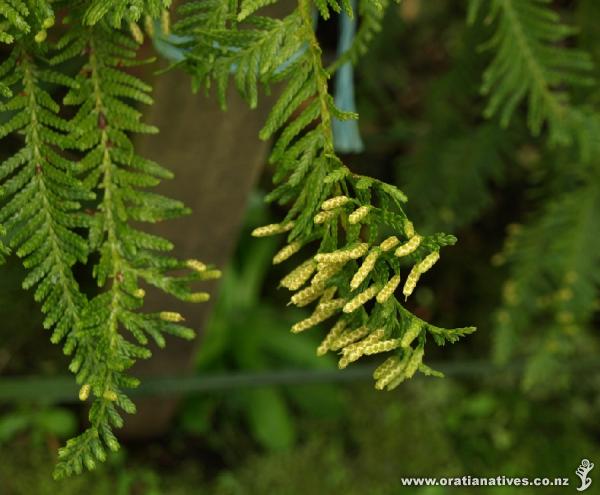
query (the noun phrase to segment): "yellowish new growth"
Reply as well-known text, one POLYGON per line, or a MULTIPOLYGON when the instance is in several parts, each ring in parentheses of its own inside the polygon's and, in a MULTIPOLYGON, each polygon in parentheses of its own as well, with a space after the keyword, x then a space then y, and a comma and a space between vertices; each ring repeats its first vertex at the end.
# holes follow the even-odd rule
POLYGON ((291 297, 291 302, 295 305, 299 307, 305 306, 309 304, 315 300, 320 297, 323 292, 323 287, 321 286, 312 285, 298 292, 291 297))
POLYGON ((397 274, 392 277, 385 285, 382 290, 378 293, 376 299, 378 303, 382 304, 386 302, 396 290, 401 280, 400 274, 397 274))
POLYGON ((356 352, 350 352, 342 356, 339 361, 338 364, 339 369, 343 369, 345 368, 351 363, 357 360, 362 356, 362 352, 358 351, 354 351, 356 352))
POLYGON ((155 36, 154 21, 151 16, 147 15, 145 16, 144 17, 144 28, 147 34, 153 37, 155 36))
POLYGON ((326 354, 328 350, 331 350, 331 346, 336 339, 338 338, 345 328, 347 323, 344 319, 339 319, 336 323, 330 330, 326 336, 316 350, 316 354, 319 356, 326 354))
POLYGON ((364 345, 368 345, 376 342, 379 341, 385 337, 386 330, 384 326, 375 330, 367 337, 360 342, 364 345))
POLYGON ((172 322, 179 322, 184 321, 184 317, 179 313, 175 312, 163 311, 164 312, 160 312, 159 316, 163 321, 172 322))
POLYGON ((314 315, 310 316, 310 317, 300 321, 293 325, 291 329, 291 333, 299 333, 314 326, 320 322, 316 319, 314 315))
POLYGON ((315 260, 320 263, 343 263, 353 259, 356 259, 365 255, 369 249, 369 245, 366 243, 361 243, 352 248, 339 250, 328 253, 320 253, 315 256, 315 260))
POLYGON ((387 390, 390 391, 394 389, 404 381, 404 380, 412 378, 422 362, 422 360, 424 353, 424 348, 420 348, 412 352, 404 370, 401 373, 388 383, 387 390))
POLYGON ((385 252, 386 252, 394 248, 398 245, 400 241, 399 240, 396 236, 391 236, 382 241, 380 245, 380 249, 385 252))
POLYGON ((380 254, 380 250, 376 249, 369 253, 362 264, 353 277, 350 283, 351 290, 354 290, 359 287, 373 269, 380 254))
POLYGON ((345 299, 339 299, 323 300, 319 302, 318 307, 317 305, 316 311, 323 312, 334 312, 339 309, 343 307, 346 301, 345 299))
POLYGON ((335 351, 345 347, 355 342, 365 336, 369 333, 369 328, 366 326, 362 326, 348 332, 343 333, 331 344, 330 349, 335 351))
POLYGON ((210 294, 206 292, 196 292, 198 293, 193 293, 189 295, 187 300, 194 303, 205 302, 209 300, 210 298, 210 294))
POLYGON ((129 26, 132 36, 137 43, 141 45, 144 41, 144 36, 142 31, 136 22, 130 22, 129 26))
POLYGON ((302 245, 299 241, 294 241, 281 249, 273 258, 273 264, 278 264, 286 260, 296 253, 301 249, 302 245))
POLYGON ((385 328, 379 328, 371 333, 369 336, 361 341, 354 343, 343 348, 343 355, 338 364, 339 368, 342 369, 346 367, 351 363, 359 359, 364 354, 366 350, 371 349, 376 346, 378 341, 385 336, 385 328))
POLYGON ((284 233, 292 229, 294 224, 293 222, 288 222, 284 224, 271 224, 259 227, 253 230, 251 235, 255 237, 264 237, 282 233, 284 233))
POLYGON ((412 253, 418 248, 423 238, 417 234, 412 237, 406 242, 398 247, 395 252, 395 256, 402 257, 412 253))
POLYGON ((90 384, 85 383, 80 389, 79 394, 79 400, 82 401, 86 401, 88 398, 90 394, 91 388, 90 384))
POLYGON ((405 348, 410 346, 410 345, 421 332, 422 328, 421 324, 418 321, 414 320, 409 327, 405 332, 401 339, 401 346, 405 348))
POLYGON ((343 308, 343 313, 350 313, 354 311, 363 305, 368 301, 374 297, 380 291, 380 286, 376 285, 372 285, 349 301, 343 308))
POLYGON ((344 303, 344 300, 339 299, 326 302, 319 305, 311 316, 293 325, 291 329, 292 333, 299 333, 318 324, 332 316, 344 303))
POLYGON ((341 195, 329 199, 323 202, 321 206, 322 210, 331 210, 339 207, 347 203, 351 199, 346 196, 341 195))
POLYGON ((373 377, 375 380, 379 380, 383 376, 388 374, 391 370, 397 366, 401 359, 397 356, 392 356, 387 359, 379 366, 374 370, 373 377))
POLYGON ((113 402, 117 401, 118 397, 116 393, 112 390, 109 389, 105 390, 103 394, 103 398, 112 402, 113 402))
POLYGON ((313 259, 309 259, 296 268, 282 279, 280 283, 284 287, 290 290, 296 290, 300 288, 310 277, 314 271, 316 267, 316 263, 313 259))
POLYGON ((403 372, 406 367, 410 357, 412 354, 411 349, 407 349, 404 354, 401 360, 396 361, 385 369, 380 371, 379 376, 376 382, 375 387, 376 389, 381 390, 385 388, 389 384, 393 381, 403 377, 403 372))
POLYGON ((412 378, 419 366, 422 362, 422 360, 424 353, 424 347, 420 347, 413 352, 408 362, 405 370, 405 374, 407 379, 412 378))
POLYGON ((370 206, 361 206, 349 215, 348 219, 350 224, 357 224, 367 216, 370 210, 370 206))
POLYGON ((139 299, 142 299, 145 295, 146 294, 144 289, 140 288, 138 288, 133 292, 133 296, 139 299))
POLYGON ((199 273, 203 272, 208 268, 205 264, 198 260, 194 259, 188 259, 186 262, 186 266, 191 269, 199 273))
POLYGON ((415 231, 413 223, 407 220, 404 225, 404 231, 407 238, 411 238, 415 235, 415 231))
POLYGON ((340 263, 331 263, 320 265, 317 272, 311 281, 311 285, 316 286, 320 286, 324 285, 326 281, 339 272, 344 266, 344 262, 340 263))
POLYGON ((418 264, 418 268, 420 273, 424 273, 430 269, 440 258, 439 251, 434 251, 431 253, 418 264))
POLYGON ((385 328, 380 328, 375 330, 369 334, 363 339, 345 346, 342 349, 343 354, 356 353, 354 352, 360 351, 362 352, 365 347, 371 344, 373 344, 385 337, 385 328))
POLYGON ((166 9, 162 11, 161 16, 161 27, 164 34, 165 35, 169 35, 171 30, 170 27, 170 15, 169 11, 166 9))
POLYGON ((335 211, 321 211, 315 215, 313 220, 315 224, 322 224, 331 219, 335 217, 336 215, 335 211))
POLYGON ((413 266, 409 275, 403 288, 403 293, 406 299, 412 293, 421 275, 430 269, 435 263, 439 258, 439 251, 434 251, 425 258, 419 263, 413 266))
POLYGON ((43 43, 46 40, 47 36, 47 32, 45 29, 38 31, 34 38, 35 42, 39 44, 43 43))
POLYGON ((406 300, 412 293, 415 288, 421 273, 418 265, 414 265, 411 270, 404 285, 403 290, 403 294, 406 300))
POLYGON ((312 327, 318 324, 321 320, 317 319, 315 315, 313 315, 305 319, 298 322, 292 326, 291 331, 293 333, 299 333, 312 327))
POLYGON ((357 359, 363 354, 365 349, 369 346, 379 341, 385 337, 385 328, 380 328, 375 330, 368 335, 363 339, 343 347, 342 352, 344 355, 348 355, 352 354, 357 359), (355 355, 358 353, 358 356, 355 355))
POLYGON ((324 303, 331 300, 335 294, 337 290, 337 287, 333 286, 328 288, 324 290, 322 295, 320 298, 319 304, 324 303))
POLYGON ((362 350, 363 354, 370 355, 389 351, 400 347, 400 339, 390 339, 383 341, 377 342, 364 346, 362 350))
POLYGON ((213 279, 217 279, 221 277, 222 274, 223 273, 219 270, 213 269, 215 270, 208 270, 201 272, 202 274, 202 279, 204 280, 213 279))

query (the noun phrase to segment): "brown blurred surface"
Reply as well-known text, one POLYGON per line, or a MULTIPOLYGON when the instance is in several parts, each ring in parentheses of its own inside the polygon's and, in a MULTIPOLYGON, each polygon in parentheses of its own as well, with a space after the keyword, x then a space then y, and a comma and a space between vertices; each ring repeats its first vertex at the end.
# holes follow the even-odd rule
MULTIPOLYGON (((257 110, 251 110, 231 86, 228 96, 228 110, 224 113, 217 103, 215 95, 193 94, 189 77, 177 69, 154 77, 154 104, 146 112, 145 121, 158 127, 160 131, 159 135, 142 136, 135 142, 140 155, 154 160, 175 172, 175 178, 160 184, 155 191, 182 201, 193 210, 191 215, 145 228, 172 241, 175 246, 173 254, 182 259, 194 258, 222 269, 227 263, 235 247, 249 196, 266 161, 270 145, 257 138, 278 90, 269 97, 261 96, 257 110)), ((196 340, 189 342, 167 337, 167 347, 163 349, 152 348, 153 354, 151 359, 137 363, 131 373, 136 377, 185 374, 192 370, 193 358, 201 344, 202 332, 210 316, 218 290, 218 280, 202 284, 201 290, 210 291, 211 299, 208 303, 194 304, 179 302, 156 290, 147 290, 145 311, 178 311, 186 317, 186 323, 198 333, 196 340)), ((127 420, 121 436, 136 437, 156 436, 165 431, 178 405, 178 399, 156 399, 137 400, 138 413, 127 420)), ((270 15, 282 16, 290 11, 293 2, 286 0, 263 10, 270 15)))
MULTIPOLYGON (((156 191, 182 201, 194 211, 191 215, 145 228, 170 240, 176 245, 173 254, 182 259, 195 258, 222 268, 226 265, 235 246, 249 195, 266 160, 269 144, 260 141, 257 136, 266 116, 268 106, 264 105, 258 110, 251 110, 234 91, 230 92, 227 112, 221 111, 215 99, 191 93, 189 78, 180 72, 174 71, 158 77, 154 94, 156 102, 148 112, 146 121, 160 127, 160 134, 141 138, 137 143, 140 155, 150 158, 167 167, 175 173, 175 179, 163 182, 156 191)), ((183 303, 154 290, 148 290, 145 309, 149 311, 167 310, 179 312, 185 316, 187 325, 196 330, 199 336, 193 343, 170 337, 164 350, 153 348, 153 357, 136 365, 132 374, 141 378, 150 375, 174 375, 189 372, 201 338, 201 334, 211 312, 218 289, 218 280, 202 283, 201 289, 211 293, 211 300, 207 303, 197 304, 183 303)), ((163 431, 174 411, 178 401, 158 398, 138 401, 138 413, 127 421, 123 434, 127 436, 152 436, 163 431)))

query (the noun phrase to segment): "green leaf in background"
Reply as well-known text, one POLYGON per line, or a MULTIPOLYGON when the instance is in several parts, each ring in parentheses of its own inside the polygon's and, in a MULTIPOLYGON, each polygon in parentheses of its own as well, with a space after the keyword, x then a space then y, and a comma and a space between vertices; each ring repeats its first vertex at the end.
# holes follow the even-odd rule
POLYGON ((216 401, 205 397, 193 397, 188 400, 185 407, 183 408, 180 419, 181 425, 185 431, 195 434, 200 435, 206 434, 210 429, 212 416, 216 409, 216 401))
POLYGON ((75 414, 71 411, 63 408, 53 407, 36 406, 35 408, 23 407, 10 413, 0 416, 0 444, 8 442, 17 435, 23 432, 29 432, 34 438, 49 435, 62 439, 66 438, 74 434, 77 430, 77 420, 75 414))
POLYGON ((15 413, 6 414, 0 417, 0 444, 5 443, 12 439, 17 434, 27 429, 29 425, 29 418, 23 414, 15 412, 15 413))
MULTIPOLYGON (((197 369, 204 372, 227 371, 294 370, 335 369, 335 359, 330 356, 319 357, 314 353, 319 337, 308 333, 299 336, 291 334, 288 329, 293 322, 306 315, 303 310, 292 308, 282 312, 269 298, 262 297, 270 283, 266 280, 272 265, 271 260, 280 243, 272 237, 256 244, 248 234, 242 236, 234 258, 223 274, 220 293, 196 362, 197 369)), ((226 425, 220 422, 223 417, 238 417, 247 423, 251 437, 266 450, 277 450, 292 447, 296 440, 296 407, 303 413, 319 417, 336 419, 345 414, 341 391, 331 384, 282 389, 266 388, 246 390, 240 393, 189 398, 179 420, 184 430, 213 440, 226 425)), ((247 234, 255 226, 270 221, 262 196, 256 195, 256 200, 251 201, 244 230, 247 234)))
POLYGON ((77 420, 73 412, 62 408, 49 408, 47 409, 42 409, 34 415, 35 426, 41 431, 49 433, 61 438, 66 438, 74 434, 77 430, 77 420))
POLYGON ((290 388, 286 390, 286 394, 301 411, 303 413, 318 418, 334 420, 344 416, 347 405, 343 391, 328 384, 307 384, 290 388))
POLYGON ((294 444, 296 437, 296 429, 287 405, 282 394, 273 388, 262 388, 244 391, 248 405, 245 412, 248 425, 254 436, 262 446, 270 450, 284 450, 289 448, 294 444))

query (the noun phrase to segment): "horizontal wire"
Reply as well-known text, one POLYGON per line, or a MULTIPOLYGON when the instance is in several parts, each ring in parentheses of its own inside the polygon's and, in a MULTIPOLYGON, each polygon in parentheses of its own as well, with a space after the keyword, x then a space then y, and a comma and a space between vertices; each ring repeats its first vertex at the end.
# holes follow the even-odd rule
MULTIPOLYGON (((216 374, 205 374, 153 377, 141 377, 143 383, 136 389, 131 390, 131 396, 170 396, 182 394, 209 392, 216 392, 240 388, 268 386, 286 386, 335 383, 347 383, 370 380, 375 367, 362 365, 342 370, 331 369, 325 370, 302 370, 298 369, 216 374)), ((58 402, 71 403, 78 402, 78 387, 71 376, 16 376, 0 378, 0 402, 10 402, 25 400, 39 402, 58 402)), ((506 379, 512 377, 524 368, 524 362, 515 362, 502 366, 495 365, 486 360, 470 360, 461 362, 433 364, 433 368, 443 372, 447 377, 466 378, 491 378, 506 379)), ((600 359, 575 361, 569 369, 576 370, 587 370, 591 368, 600 368, 600 359)))

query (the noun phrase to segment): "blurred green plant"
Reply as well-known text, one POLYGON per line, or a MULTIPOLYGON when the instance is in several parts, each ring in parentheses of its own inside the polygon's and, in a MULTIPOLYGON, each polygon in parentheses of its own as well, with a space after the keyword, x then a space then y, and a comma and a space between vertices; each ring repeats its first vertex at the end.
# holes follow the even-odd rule
MULTIPOLYGON (((316 356, 314 350, 316 342, 314 335, 305 334, 297 338, 285 330, 298 318, 306 315, 305 311, 293 308, 284 312, 280 311, 273 300, 263 298, 264 293, 269 287, 267 278, 272 267, 271 260, 278 247, 278 241, 272 238, 260 243, 253 242, 250 233, 255 227, 269 221, 269 213, 264 202, 264 195, 257 192, 252 197, 248 210, 248 216, 234 258, 224 272, 217 302, 204 336, 197 361, 197 371, 212 373, 219 371, 271 371, 296 369, 335 369, 335 361, 330 358, 323 359, 316 356)), ((183 429, 196 434, 210 435, 212 442, 218 442, 220 417, 229 421, 238 417, 246 424, 253 438, 263 447, 270 450, 284 450, 295 444, 297 437, 295 410, 315 416, 338 418, 344 413, 339 389, 331 384, 315 384, 285 389, 272 387, 250 388, 233 393, 193 398, 188 400, 181 417, 183 429)))
POLYGON ((481 337, 498 364, 521 358, 526 361, 521 385, 538 393, 552 393, 559 388, 566 390, 574 380, 569 361, 596 358, 600 347, 597 326, 600 279, 600 237, 595 221, 600 211, 600 150, 597 139, 598 91, 593 81, 598 75, 596 46, 600 40, 598 29, 589 20, 599 8, 595 1, 553 3, 542 0, 516 0, 470 1, 470 10, 461 13, 451 1, 429 2, 410 0, 400 9, 391 10, 371 53, 359 66, 359 111, 370 118, 363 134, 372 153, 383 163, 393 162, 392 172, 383 167, 380 173, 394 175, 411 200, 407 209, 426 233, 442 229, 461 229, 462 253, 453 262, 452 273, 440 276, 458 278, 441 297, 455 308, 444 325, 455 325, 455 311, 477 306, 476 326, 493 329, 491 340, 481 337), (499 279, 498 288, 488 280, 499 279), (399 56, 397 46, 405 47, 399 56), (403 27, 397 28, 399 16, 403 27))
MULTIPOLYGON (((298 433, 304 440, 290 450, 257 452, 209 470, 215 453, 209 450, 200 455, 191 445, 191 440, 164 439, 160 443, 124 450, 127 456, 112 460, 104 469, 80 478, 51 482, 48 475, 54 462, 51 450, 42 445, 32 446, 22 439, 0 447, 0 471, 4 492, 10 495, 52 495, 56 493, 67 495, 154 495, 160 493, 172 495, 252 495, 266 493, 301 495, 308 493, 361 495, 365 493, 380 495, 444 495, 448 490, 442 487, 410 488, 401 486, 400 478, 411 476, 533 476, 568 477, 575 484, 574 470, 582 456, 598 458, 600 450, 583 418, 594 421, 587 404, 577 399, 566 400, 557 408, 553 399, 534 399, 515 388, 512 381, 485 381, 485 390, 472 389, 481 380, 459 381, 450 378, 440 382, 415 381, 390 395, 379 395, 368 386, 352 385, 344 391, 365 406, 350 408, 342 419, 333 421, 317 417, 307 418, 298 424, 298 433)), ((477 489, 454 486, 452 493, 462 494, 496 495, 507 488, 482 487, 477 489)), ((518 490, 521 495, 536 495, 540 488, 524 488, 518 490)), ((559 495, 565 492, 549 489, 547 493, 559 495)), ((244 442, 238 438, 238 446, 244 442)))
POLYGON ((78 422, 74 412, 64 408, 56 407, 30 406, 22 405, 7 413, 0 415, 0 445, 5 444, 12 440, 15 436, 26 432, 30 435, 32 442, 38 446, 42 444, 44 439, 49 435, 59 439, 65 439, 74 434, 77 430, 78 422))

